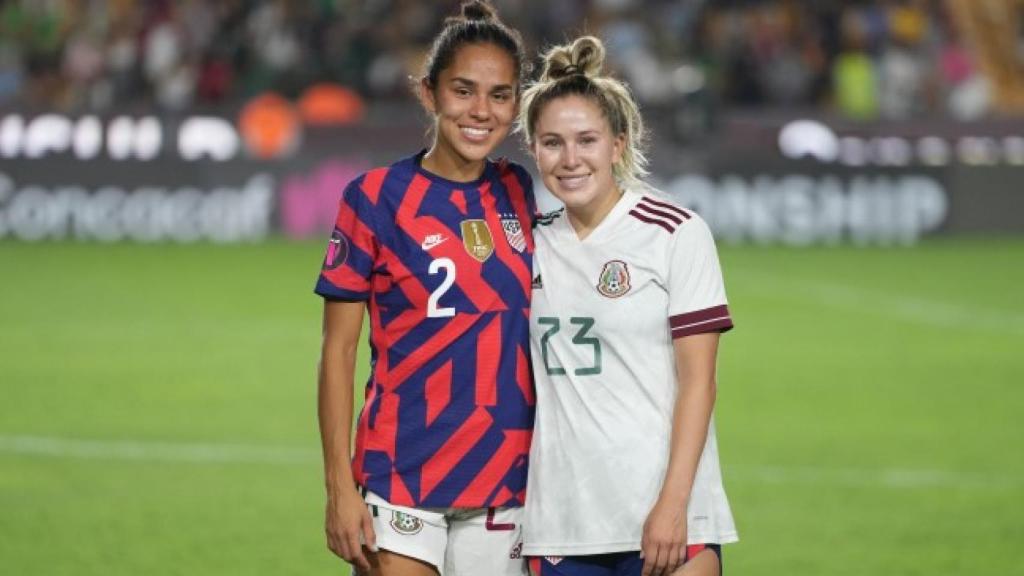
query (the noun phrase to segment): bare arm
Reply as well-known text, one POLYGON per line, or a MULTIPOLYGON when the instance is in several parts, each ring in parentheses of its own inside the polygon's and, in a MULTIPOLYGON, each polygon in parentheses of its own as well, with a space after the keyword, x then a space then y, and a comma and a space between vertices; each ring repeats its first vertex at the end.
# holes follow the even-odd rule
POLYGON ((354 400, 354 377, 359 339, 366 305, 362 302, 324 301, 322 346, 318 380, 318 413, 323 453, 327 499, 325 529, 329 548, 336 554, 364 571, 369 571, 370 567, 362 550, 362 543, 375 552, 375 538, 370 517, 362 497, 356 489, 351 467, 351 436, 354 400))
POLYGON ((715 371, 719 333, 712 332, 683 337, 674 341, 678 392, 673 412, 673 420, 668 467, 660 494, 645 523, 642 546, 645 560, 643 575, 667 574, 685 561, 687 534, 687 507, 697 468, 704 448, 716 394, 715 371))

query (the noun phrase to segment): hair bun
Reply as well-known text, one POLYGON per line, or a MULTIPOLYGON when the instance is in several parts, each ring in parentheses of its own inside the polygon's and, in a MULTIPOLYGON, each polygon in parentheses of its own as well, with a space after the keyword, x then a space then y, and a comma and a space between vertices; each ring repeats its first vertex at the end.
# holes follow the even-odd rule
POLYGON ((461 13, 464 20, 469 21, 492 21, 496 20, 495 10, 488 2, 481 0, 471 0, 461 5, 461 13))
POLYGON ((548 51, 544 57, 544 66, 541 81, 552 81, 576 75, 582 75, 588 77, 594 77, 599 74, 603 66, 605 55, 605 49, 602 42, 594 36, 583 36, 568 45, 557 46, 548 51))

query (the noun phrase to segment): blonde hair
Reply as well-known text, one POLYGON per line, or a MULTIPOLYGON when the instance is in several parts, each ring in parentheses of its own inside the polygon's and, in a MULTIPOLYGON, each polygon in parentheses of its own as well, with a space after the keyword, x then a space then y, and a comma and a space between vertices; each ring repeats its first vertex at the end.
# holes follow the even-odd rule
POLYGON ((613 165, 613 174, 620 183, 637 184, 647 175, 646 132, 638 106, 627 85, 618 79, 601 74, 605 57, 605 50, 602 42, 594 36, 582 36, 570 44, 553 47, 543 55, 544 62, 541 77, 523 92, 517 128, 523 134, 528 145, 532 145, 535 125, 543 108, 552 100, 571 95, 579 95, 594 102, 608 121, 614 136, 624 135, 625 143, 620 160, 613 165))

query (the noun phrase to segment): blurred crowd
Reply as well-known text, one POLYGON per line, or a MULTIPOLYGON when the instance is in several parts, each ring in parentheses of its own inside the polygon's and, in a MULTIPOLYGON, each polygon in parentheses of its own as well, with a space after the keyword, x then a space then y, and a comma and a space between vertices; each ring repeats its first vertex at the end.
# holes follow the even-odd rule
POLYGON ((1018 0, 881 0, 840 2, 744 2, 737 6, 707 10, 701 19, 688 56, 698 58, 713 77, 715 94, 728 103, 777 106, 810 105, 830 107, 852 117, 901 119, 913 116, 948 115, 961 119, 973 119, 995 111, 1012 111, 1021 101, 1024 76, 1024 13, 1018 0))
MULTIPOLYGON (((1024 25, 1018 0, 933 0, 817 1, 775 0, 493 0, 504 20, 520 29, 531 52, 583 32, 601 35, 608 47, 610 65, 628 80, 646 106, 671 108, 685 102, 704 110, 722 107, 795 107, 833 109, 854 118, 896 118, 940 114, 973 119, 997 110, 999 91, 1008 87, 995 75, 999 69, 1024 73, 1024 25), (963 25, 972 10, 998 2, 1008 7, 995 18, 1008 31, 1010 42, 991 42, 994 32, 963 25)), ((403 97, 444 17, 456 11, 458 1, 385 0, 1 0, 0 5, 0 106, 42 107, 74 112, 153 107, 173 111, 236 103, 269 90, 294 98, 310 84, 328 82, 348 87, 369 101, 403 97)))

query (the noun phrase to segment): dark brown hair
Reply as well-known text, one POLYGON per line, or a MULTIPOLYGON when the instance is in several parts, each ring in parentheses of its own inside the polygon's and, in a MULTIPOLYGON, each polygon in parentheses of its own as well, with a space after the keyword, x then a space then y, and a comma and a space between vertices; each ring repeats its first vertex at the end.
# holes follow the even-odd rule
POLYGON ((434 88, 442 71, 450 65, 458 49, 467 44, 492 44, 506 51, 514 61, 518 88, 527 67, 526 58, 520 34, 500 21, 493 7, 485 0, 470 0, 461 5, 461 15, 447 18, 443 28, 434 41, 426 61, 421 79, 426 81, 428 87, 434 88))

